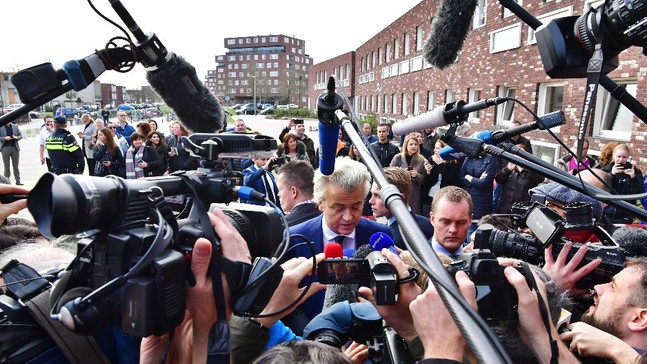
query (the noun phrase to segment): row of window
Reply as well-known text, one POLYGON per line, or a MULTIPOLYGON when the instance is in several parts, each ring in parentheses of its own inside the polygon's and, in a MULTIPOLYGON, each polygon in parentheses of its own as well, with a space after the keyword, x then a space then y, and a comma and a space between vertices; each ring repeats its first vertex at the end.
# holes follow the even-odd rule
MULTIPOLYGON (((613 97, 604 88, 600 87, 596 99, 596 104, 592 116, 593 124, 592 135, 602 137, 623 140, 630 140, 633 123, 633 113, 613 97)), ((420 92, 414 92, 410 94, 406 93, 362 96, 358 96, 358 108, 360 112, 371 112, 407 116, 411 114, 415 115, 424 112, 420 92), (410 109, 410 102, 414 103, 410 109)), ((546 83, 539 85, 539 90, 537 104, 537 114, 540 116, 563 109, 564 83, 546 83)), ((514 120, 516 102, 509 101, 497 106, 495 124, 507 126, 514 120)), ((438 96, 436 91, 426 91, 426 110, 431 110, 438 106, 438 96)), ((635 80, 623 80, 618 82, 619 86, 625 88, 626 92, 635 97, 637 90, 637 84, 635 80)), ((516 93, 516 87, 503 85, 498 87, 497 96, 514 98, 516 93)), ((478 88, 470 88, 468 92, 468 102, 474 102, 483 99, 482 90, 478 88)), ((444 90, 444 97, 445 103, 456 101, 457 90, 444 90)), ((481 111, 471 113, 468 120, 473 123, 480 123, 481 111)), ((559 132, 559 128, 554 128, 553 132, 559 132)))

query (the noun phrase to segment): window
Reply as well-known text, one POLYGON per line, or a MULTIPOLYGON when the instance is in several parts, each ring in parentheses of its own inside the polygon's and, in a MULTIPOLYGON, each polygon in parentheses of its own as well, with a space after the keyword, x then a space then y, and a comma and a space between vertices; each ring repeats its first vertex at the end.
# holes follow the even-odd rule
POLYGON ((388 109, 390 102, 390 96, 385 94, 384 97, 384 113, 388 113, 389 110, 388 109))
POLYGON ((408 99, 407 94, 403 93, 401 95, 401 113, 406 116, 408 111, 408 99))
POLYGON ((396 38, 395 40, 394 38, 394 59, 398 59, 399 58, 400 48, 400 39, 396 38))
POLYGON ((416 29, 416 51, 418 51, 422 50, 424 46, 423 43, 423 27, 421 26, 417 26, 416 29))
MULTIPOLYGON (((514 115, 515 101, 508 101, 504 103, 497 106, 497 125, 510 125, 513 119, 514 115)), ((498 94, 499 97, 510 97, 514 98, 516 90, 514 87, 500 86, 498 94)))
POLYGON ((392 114, 397 114, 397 96, 398 95, 394 94, 392 96, 392 114))
POLYGON ((390 53, 391 51, 391 47, 390 43, 387 43, 385 46, 385 62, 390 62, 391 58, 390 59, 391 55, 390 53))
MULTIPOLYGON (((537 19, 543 24, 548 24, 552 20, 558 18, 565 17, 573 15, 573 6, 568 7, 564 8, 553 11, 537 16, 537 19)), ((528 44, 532 44, 536 43, 535 34, 535 30, 529 27, 528 38, 528 44)))
MULTIPOLYGON (((602 87, 599 87, 596 100, 595 111, 592 117, 594 121, 594 134, 600 136, 628 140, 630 139, 633 124, 634 114, 618 101, 610 95, 608 91, 602 87)), ((622 84, 618 82, 618 86, 625 88, 626 92, 635 97, 637 92, 637 85, 635 81, 622 84)))
POLYGON ((383 49, 381 46, 378 50, 378 64, 381 65, 383 61, 383 49))
POLYGON ((413 97, 413 108, 412 113, 415 115, 419 114, 421 112, 420 107, 420 95, 418 92, 414 92, 413 97))
POLYGON ((538 115, 541 116, 552 112, 557 111, 562 109, 562 104, 564 92, 564 85, 561 83, 551 83, 549 84, 541 84, 539 89, 538 102, 538 115))
POLYGON ((538 141, 532 140, 532 154, 551 164, 555 164, 560 154, 560 146, 557 144, 538 141))
POLYGON ((404 38, 404 54, 405 56, 409 54, 410 52, 410 41, 411 43, 410 35, 409 33, 405 33, 404 38))
POLYGON ((456 98, 457 92, 452 90, 446 90, 445 95, 445 101, 446 103, 450 103, 456 101, 456 98))
POLYGON ((404 74, 409 73, 409 67, 410 65, 409 60, 405 60, 405 61, 400 62, 398 68, 398 74, 404 74))
MULTIPOLYGON (((481 99, 481 89, 470 89, 469 93, 468 102, 471 103, 475 102, 481 99)), ((471 122, 478 123, 480 122, 480 118, 481 112, 483 110, 478 110, 469 114, 469 118, 471 122)))
POLYGON ((474 14, 472 20, 472 26, 473 28, 477 28, 482 26, 485 25, 486 17, 486 1, 484 0, 477 0, 477 6, 474 14))
POLYGON ((418 56, 411 59, 411 71, 413 72, 421 70, 423 66, 423 58, 422 56, 418 56))
MULTIPOLYGON (((514 15, 512 12, 505 7, 503 7, 503 18, 506 18, 511 16, 514 15)), ((513 0, 520 5, 522 5, 522 0, 513 0)))
POLYGON ((435 108, 436 106, 436 93, 433 91, 428 91, 427 94, 427 110, 429 111, 435 108))
POLYGON ((512 49, 521 47, 521 25, 522 24, 518 23, 511 26, 505 27, 494 31, 490 33, 490 53, 496 53, 512 49))

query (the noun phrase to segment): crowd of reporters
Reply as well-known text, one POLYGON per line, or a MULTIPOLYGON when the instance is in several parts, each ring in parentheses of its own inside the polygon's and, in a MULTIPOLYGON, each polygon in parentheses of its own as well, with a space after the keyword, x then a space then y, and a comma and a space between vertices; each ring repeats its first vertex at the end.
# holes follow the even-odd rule
MULTIPOLYGON (((527 282, 528 276, 513 268, 527 263, 511 259, 503 260, 505 280, 516 290, 518 320, 492 323, 491 327, 514 362, 585 361, 594 356, 617 362, 640 362, 646 349, 647 316, 647 263, 641 247, 642 230, 617 229, 616 241, 626 248, 626 266, 609 281, 582 290, 576 283, 597 268, 601 261, 580 264, 589 249, 585 243, 575 248, 569 241, 557 256, 545 248, 542 268, 532 266, 536 290, 527 282), (560 317, 562 310, 572 310, 571 322, 563 323, 560 317), (540 309, 542 304, 548 307, 549 322, 545 322, 540 309), (574 256, 567 260, 569 249, 578 249, 574 256)), ((545 205, 559 208, 583 201, 592 204, 598 222, 628 222, 627 217, 580 193, 557 186, 539 187, 540 179, 515 165, 500 166, 494 157, 487 160, 445 161, 438 154, 444 145, 432 129, 404 138, 403 151, 388 139, 389 125, 377 126, 377 139, 370 145, 376 153, 389 182, 396 185, 417 221, 445 265, 465 258, 472 248, 468 243, 479 219, 489 217, 492 212, 509 213, 513 203, 529 203, 531 194, 545 194, 545 205), (495 180, 503 186, 498 200, 493 184, 495 180), (427 149, 429 156, 422 157, 422 149, 427 149), (431 218, 426 219, 426 205, 431 218)), ((395 269, 399 281, 411 276, 409 267, 417 265, 407 252, 395 219, 380 199, 379 190, 361 161, 341 155, 354 153, 341 134, 334 173, 328 177, 315 170, 317 153, 304 133, 303 121, 291 120, 280 137, 282 142, 281 155, 265 160, 268 166, 280 156, 288 161, 274 171, 255 160, 243 169, 246 185, 259 180, 251 177, 258 168, 270 177, 257 187, 268 196, 267 186, 287 216, 291 233, 304 235, 314 246, 314 258, 318 264, 325 259, 324 248, 333 238, 355 255, 373 233, 382 232, 394 237, 398 251, 383 249, 382 253, 395 269), (385 217, 386 225, 374 222, 385 217)), ((283 276, 270 301, 258 317, 232 316, 233 295, 227 290, 227 279, 222 278, 231 334, 230 345, 232 362, 364 362, 376 354, 363 342, 356 342, 348 331, 339 334, 347 340, 340 349, 312 340, 322 316, 326 318, 336 302, 322 303, 333 287, 314 282, 303 295, 305 281, 310 280, 313 254, 295 238, 287 259, 281 264, 283 276), (263 314, 278 312, 298 300, 298 304, 280 314, 268 316, 263 314)), ((424 363, 474 362, 474 357, 431 281, 423 275, 419 280, 400 283, 395 305, 378 305, 370 287, 359 287, 356 301, 349 297, 344 301, 352 312, 376 316, 401 337, 409 360, 424 363)), ((187 287, 187 315, 172 335, 131 338, 128 344, 113 344, 111 361, 131 362, 135 356, 142 362, 159 362, 162 357, 169 362, 206 362, 210 348, 210 332, 218 317, 211 280, 207 273, 213 247, 205 238, 195 242, 191 264, 196 284, 187 287), (129 357, 123 345, 138 349, 140 353, 129 357)), ((208 216, 221 244, 220 251, 225 258, 235 262, 252 263, 247 243, 225 215, 217 209, 208 216)), ((621 145, 613 148, 611 161, 599 168, 610 174, 613 189, 621 193, 635 193, 641 176, 639 169, 627 161, 628 147, 621 145)), ((177 123, 170 138, 159 142, 147 153, 166 149, 156 160, 164 159, 169 171, 196 168, 198 161, 182 155, 181 135, 188 133, 177 123)), ((20 259, 44 272, 51 268, 37 265, 50 260, 60 264, 72 259, 73 254, 61 259, 40 259, 3 248, 0 267, 11 259, 20 259)), ((136 161, 146 152, 128 148, 124 155, 133 166, 117 173, 124 176, 144 177, 149 163, 136 161)), ((466 272, 458 271, 455 276, 458 288, 471 307, 478 310, 476 288, 466 272)), ((0 205, 1 229, 9 232, 13 214, 25 207, 25 200, 0 205)), ((39 244, 43 247, 58 248, 32 230, 9 241, 7 245, 39 244)), ((104 133, 98 149, 111 156, 118 149, 108 133, 104 133)), ((0 185, 0 194, 29 193, 24 188, 0 185)), ((566 160, 561 164, 577 174, 581 167, 566 160)), ((167 171, 160 168, 153 175, 162 175, 167 171)), ((130 135, 141 141, 142 137, 136 132, 130 135)))

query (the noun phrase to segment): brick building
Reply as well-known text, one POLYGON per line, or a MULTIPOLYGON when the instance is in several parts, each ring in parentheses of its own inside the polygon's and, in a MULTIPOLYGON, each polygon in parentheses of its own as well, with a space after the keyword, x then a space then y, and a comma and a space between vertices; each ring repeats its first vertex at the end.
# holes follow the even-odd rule
POLYGON ((304 108, 307 102, 308 84, 308 69, 313 60, 305 53, 305 41, 283 35, 260 35, 252 36, 225 38, 224 44, 227 49, 226 54, 216 56, 217 66, 215 70, 209 70, 206 79, 206 86, 221 100, 227 104, 231 104, 252 102, 255 96, 257 103, 294 104, 304 108))
MULTIPOLYGON (((431 19, 441 1, 424 0, 355 50, 355 61, 350 67, 355 85, 352 100, 360 117, 372 114, 376 120, 394 122, 455 100, 473 101, 498 96, 514 96, 539 115, 562 109, 566 115, 567 124, 552 130, 569 145, 575 139, 584 102, 586 78, 553 79, 546 75, 532 29, 494 0, 480 0, 472 22, 473 26, 455 63, 442 70, 432 67, 424 58, 424 44, 430 32, 431 19)), ((629 142, 634 159, 643 171, 647 170, 647 129, 639 119, 617 102, 600 85, 590 124, 590 154, 596 154, 609 141, 629 142)), ((639 47, 631 47, 620 54, 618 67, 607 76, 643 104, 647 101, 645 73, 647 62, 639 47)), ((524 123, 532 121, 532 116, 518 104, 510 102, 470 115, 469 121, 473 130, 506 128, 513 119, 524 123)), ((547 23, 553 18, 583 14, 592 6, 597 6, 601 1, 575 1, 523 0, 522 6, 541 21, 547 23)), ((309 77, 318 81, 310 83, 310 102, 312 110, 317 104, 312 102, 322 91, 322 75, 340 74, 340 66, 346 69, 341 56, 312 66, 309 77)), ((533 153, 553 162, 562 152, 559 146, 546 131, 528 133, 536 149, 533 153)))

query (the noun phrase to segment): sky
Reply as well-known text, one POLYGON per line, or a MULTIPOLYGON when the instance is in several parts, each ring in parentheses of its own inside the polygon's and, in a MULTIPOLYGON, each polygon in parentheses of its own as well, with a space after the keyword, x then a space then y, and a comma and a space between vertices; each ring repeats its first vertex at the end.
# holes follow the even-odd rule
MULTIPOLYGON (((315 64, 356 49, 380 31, 418 4, 421 0, 376 1, 366 0, 329 0, 322 2, 290 0, 263 1, 257 0, 236 0, 232 1, 202 0, 122 0, 123 5, 144 32, 155 34, 168 50, 183 57, 196 68, 198 76, 203 82, 208 69, 215 69, 215 56, 225 54, 224 38, 230 37, 281 34, 305 40, 305 50, 315 64)), ((86 0, 8 0, 3 2, 3 18, 0 29, 0 41, 2 52, 0 56, 0 71, 16 71, 46 62, 50 62, 59 70, 66 61, 84 58, 105 45, 110 38, 124 34, 97 15, 86 0)), ((131 72, 124 74, 108 70, 97 79, 103 83, 112 83, 134 89, 147 84, 144 67, 139 63, 131 72)), ((93 0, 94 6, 106 16, 123 27, 123 23, 113 10, 108 0, 93 0)))

